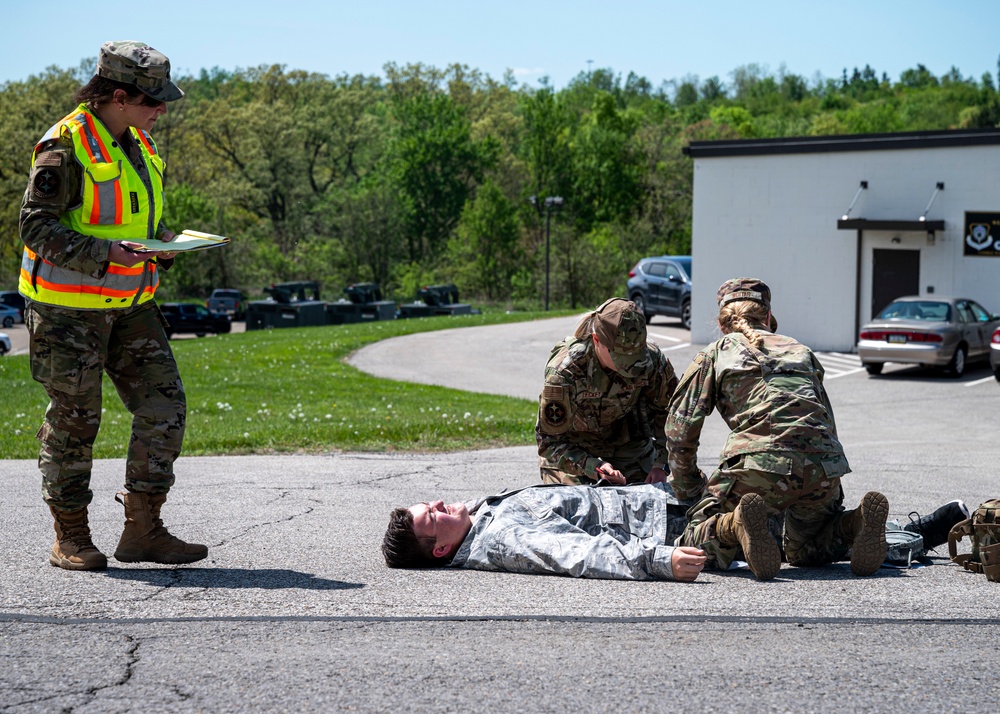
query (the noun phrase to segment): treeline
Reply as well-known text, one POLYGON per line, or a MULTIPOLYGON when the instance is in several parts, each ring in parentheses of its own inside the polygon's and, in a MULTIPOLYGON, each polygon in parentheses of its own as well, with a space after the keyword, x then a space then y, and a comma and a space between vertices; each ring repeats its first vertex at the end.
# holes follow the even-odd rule
MULTIPOLYGON (((319 75, 272 65, 232 72, 217 69, 175 79, 188 95, 158 120, 153 136, 166 160, 167 223, 176 230, 189 228, 232 236, 230 247, 180 259, 164 279, 163 292, 173 298, 203 298, 213 287, 239 287, 254 295, 274 281, 320 280, 326 299, 335 299, 349 282, 377 281, 387 297, 408 302, 425 283, 455 282, 463 299, 509 307, 539 307, 545 289, 546 197, 561 196, 564 204, 550 214, 550 296, 553 306, 587 307, 623 290, 628 269, 643 255, 690 252, 692 167, 681 148, 693 140, 865 133, 998 126, 1000 101, 992 75, 966 79, 955 69, 938 78, 920 64, 894 82, 867 66, 836 79, 812 79, 748 64, 733 71, 729 82, 691 77, 654 86, 644 78, 603 69, 582 73, 564 88, 518 86, 510 75, 498 81, 466 66, 389 65, 384 77, 319 75)), ((14 287, 20 260, 17 218, 33 143, 71 108, 71 94, 94 73, 92 63, 73 70, 52 68, 26 81, 0 84, 0 287, 14 287)))

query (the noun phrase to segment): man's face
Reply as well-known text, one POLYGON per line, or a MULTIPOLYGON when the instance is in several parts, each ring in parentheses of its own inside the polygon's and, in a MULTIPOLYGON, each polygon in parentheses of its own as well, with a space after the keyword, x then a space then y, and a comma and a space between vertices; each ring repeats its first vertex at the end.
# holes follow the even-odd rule
POLYGON ((455 552, 465 538, 471 528, 472 522, 464 503, 445 504, 440 500, 417 504, 408 509, 413 515, 415 535, 420 539, 429 538, 433 540, 435 557, 441 557, 455 552))

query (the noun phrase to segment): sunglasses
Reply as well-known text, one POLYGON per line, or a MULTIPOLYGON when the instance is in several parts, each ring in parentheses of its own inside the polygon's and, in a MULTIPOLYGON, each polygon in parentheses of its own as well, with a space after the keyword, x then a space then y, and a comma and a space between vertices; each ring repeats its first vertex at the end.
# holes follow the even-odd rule
POLYGON ((160 100, 155 99, 147 95, 143 94, 142 99, 140 103, 143 106, 154 108, 155 107, 159 107, 165 104, 165 102, 160 100))

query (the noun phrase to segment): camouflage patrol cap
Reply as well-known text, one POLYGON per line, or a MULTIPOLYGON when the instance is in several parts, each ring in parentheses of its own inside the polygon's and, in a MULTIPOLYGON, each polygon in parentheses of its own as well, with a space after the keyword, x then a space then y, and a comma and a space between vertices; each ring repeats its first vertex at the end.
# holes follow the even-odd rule
POLYGON ((633 302, 622 298, 610 298, 595 310, 593 322, 593 330, 597 335, 600 343, 608 347, 613 362, 618 372, 624 376, 631 377, 639 375, 652 363, 646 344, 647 340, 646 321, 643 314, 633 302))
POLYGON ((754 278, 735 278, 726 281, 720 287, 717 294, 717 300, 720 308, 730 302, 741 300, 748 300, 759 303, 770 310, 771 304, 771 293, 769 287, 761 280, 754 278))
POLYGON ((170 62, 166 56, 142 42, 129 40, 127 41, 110 41, 103 44, 100 50, 97 67, 97 75, 112 80, 133 85, 153 99, 165 102, 170 102, 181 98, 185 95, 170 78, 170 62))

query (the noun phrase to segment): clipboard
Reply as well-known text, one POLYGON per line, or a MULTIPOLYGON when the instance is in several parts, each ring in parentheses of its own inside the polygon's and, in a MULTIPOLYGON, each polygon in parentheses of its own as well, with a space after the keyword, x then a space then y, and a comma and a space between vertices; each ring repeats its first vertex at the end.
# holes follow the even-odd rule
POLYGON ((176 235, 172 241, 166 242, 154 239, 146 240, 126 241, 132 244, 125 249, 137 253, 166 252, 188 252, 209 249, 223 246, 230 243, 230 239, 226 237, 192 230, 186 230, 176 235))

